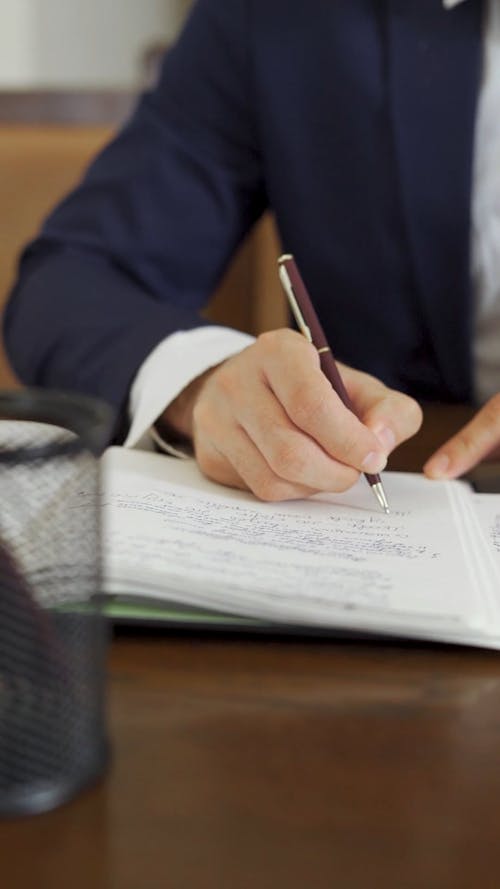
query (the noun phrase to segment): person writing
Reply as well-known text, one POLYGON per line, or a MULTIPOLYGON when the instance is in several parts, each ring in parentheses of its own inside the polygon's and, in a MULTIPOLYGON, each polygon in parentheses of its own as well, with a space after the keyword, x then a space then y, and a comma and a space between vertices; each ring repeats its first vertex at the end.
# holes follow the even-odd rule
POLYGON ((202 471, 221 483, 251 489, 260 498, 275 500, 349 488, 361 472, 380 473, 390 452, 419 429, 422 400, 477 403, 475 419, 429 459, 424 471, 432 478, 459 476, 500 446, 500 172, 496 159, 500 150, 500 6, 491 0, 410 0, 406 2, 329 4, 319 0, 198 0, 177 45, 167 54, 157 86, 142 97, 129 122, 91 166, 83 181, 50 216, 36 240, 25 251, 4 321, 8 356, 24 382, 97 394, 119 407, 122 423, 116 434, 130 446, 161 436, 168 450, 178 437, 191 440, 202 471), (268 207, 274 212, 285 251, 295 254, 357 413, 348 411, 321 372, 316 350, 295 330, 272 331, 256 338, 205 323, 199 314, 244 235, 268 207))

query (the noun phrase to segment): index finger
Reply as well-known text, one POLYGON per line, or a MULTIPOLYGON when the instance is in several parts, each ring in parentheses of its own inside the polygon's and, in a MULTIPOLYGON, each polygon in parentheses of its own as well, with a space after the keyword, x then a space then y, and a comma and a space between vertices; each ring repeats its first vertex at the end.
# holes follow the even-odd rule
POLYGON ((433 479, 446 478, 453 478, 462 475, 486 457, 500 445, 500 394, 497 394, 484 405, 470 422, 438 449, 426 463, 423 470, 428 477, 433 479))
POLYGON ((276 348, 267 355, 264 367, 267 382, 293 424, 316 441, 329 456, 362 472, 377 473, 385 467, 387 459, 387 450, 373 431, 367 428, 343 403, 321 370, 317 352, 304 338, 291 332, 293 337, 286 342, 282 336, 276 348))
POLYGON ((416 400, 405 394, 389 387, 373 376, 342 365, 341 370, 345 382, 349 389, 358 417, 378 436, 386 443, 389 451, 417 433, 422 423, 423 417, 422 409, 416 400))

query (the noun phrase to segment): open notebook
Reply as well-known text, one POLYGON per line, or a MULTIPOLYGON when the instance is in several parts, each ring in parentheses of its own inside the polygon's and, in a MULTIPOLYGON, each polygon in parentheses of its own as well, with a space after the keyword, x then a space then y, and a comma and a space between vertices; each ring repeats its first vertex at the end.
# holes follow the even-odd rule
MULTIPOLYGON (((272 504, 260 502, 250 495, 219 486, 204 479, 194 463, 149 453, 112 448, 103 457, 104 489, 102 499, 106 591, 109 613, 117 618, 161 620, 181 624, 201 622, 206 626, 307 627, 314 631, 355 631, 452 642, 500 648, 500 495, 477 495, 463 482, 431 482, 418 474, 384 473, 384 484, 392 511, 388 517, 381 513, 364 478, 350 491, 341 495, 319 495, 309 500, 272 504)), ((86 494, 82 491, 77 508, 86 508, 86 494)))

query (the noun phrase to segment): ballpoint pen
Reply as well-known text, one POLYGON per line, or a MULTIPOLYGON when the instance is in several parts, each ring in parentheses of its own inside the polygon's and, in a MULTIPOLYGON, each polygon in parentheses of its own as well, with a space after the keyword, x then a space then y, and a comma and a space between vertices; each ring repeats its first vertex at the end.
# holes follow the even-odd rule
MULTIPOLYGON (((345 387, 324 333, 294 258, 291 254, 285 254, 278 258, 279 273, 280 279, 299 330, 316 349, 319 355, 321 369, 344 404, 351 412, 356 413, 345 387)), ((379 504, 385 513, 389 514, 389 507, 383 485, 379 474, 364 473, 367 480, 379 504)))

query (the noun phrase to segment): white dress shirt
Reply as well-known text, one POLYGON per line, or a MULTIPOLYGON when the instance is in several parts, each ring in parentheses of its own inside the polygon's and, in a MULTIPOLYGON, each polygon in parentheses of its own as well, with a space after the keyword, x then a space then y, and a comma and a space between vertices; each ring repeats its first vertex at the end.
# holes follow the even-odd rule
MULTIPOLYGON (((500 390, 500 0, 488 0, 484 40, 484 61, 476 124, 472 198, 471 251, 472 278, 476 304, 473 350, 475 395, 479 404, 500 390)), ((129 407, 131 426, 124 446, 152 448, 151 426, 166 407, 191 381, 204 371, 238 352, 253 341, 252 337, 226 328, 211 326, 173 334, 159 344, 141 366, 132 386, 129 407)), ((454 6, 471 0, 440 0, 451 13, 454 6)), ((164 449, 176 453, 168 444, 164 449)))

